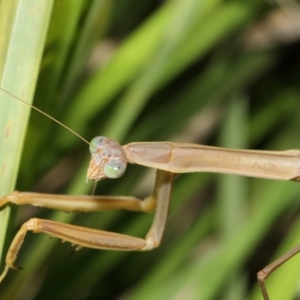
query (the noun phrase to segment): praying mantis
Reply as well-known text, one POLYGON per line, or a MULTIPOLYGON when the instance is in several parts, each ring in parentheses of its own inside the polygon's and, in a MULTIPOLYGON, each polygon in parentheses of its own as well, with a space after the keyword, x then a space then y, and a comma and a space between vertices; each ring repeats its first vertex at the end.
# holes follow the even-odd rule
MULTIPOLYGON (((102 136, 98 136, 89 143, 82 138, 89 146, 91 154, 91 159, 86 178, 96 182, 108 178, 115 179, 121 177, 125 172, 127 163, 139 165, 157 170, 155 184, 151 195, 143 200, 134 197, 114 196, 75 196, 17 192, 0 198, 0 208, 11 203, 18 205, 30 205, 67 211, 80 211, 89 212, 94 211, 123 209, 127 210, 145 212, 155 211, 154 219, 149 231, 144 239, 121 234, 60 223, 44 219, 33 218, 24 223, 14 238, 9 248, 6 258, 6 265, 0 277, 0 282, 4 279, 9 269, 19 269, 14 264, 27 232, 32 230, 35 234, 42 232, 77 245, 75 251, 83 247, 108 250, 133 251, 146 251, 154 249, 160 245, 166 224, 171 196, 173 181, 176 174, 200 172, 212 172, 248 176, 268 179, 300 181, 300 150, 272 151, 242 150, 221 148, 194 144, 165 142, 135 142, 122 146, 115 140, 102 136)), ((258 279, 264 300, 270 299, 265 286, 265 279, 269 276, 282 264, 300 251, 300 245, 296 247, 263 269, 258 274, 258 279)), ((23 100, 12 96, 23 102, 23 100)))

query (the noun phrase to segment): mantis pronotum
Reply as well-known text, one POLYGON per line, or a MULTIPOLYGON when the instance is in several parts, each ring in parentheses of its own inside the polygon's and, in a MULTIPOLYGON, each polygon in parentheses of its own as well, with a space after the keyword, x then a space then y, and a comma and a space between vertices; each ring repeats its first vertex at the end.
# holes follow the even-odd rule
MULTIPOLYGON (((271 179, 300 181, 300 150, 272 151, 262 151, 229 149, 183 143, 161 142, 141 142, 131 143, 121 147, 117 141, 101 136, 93 139, 90 144, 91 159, 86 178, 96 182, 106 178, 119 178, 125 173, 127 163, 137 164, 157 170, 155 185, 150 196, 142 201, 134 197, 76 196, 59 195, 19 192, 15 192, 0 199, 0 207, 10 203, 20 205, 27 204, 42 207, 59 209, 65 211, 100 211, 106 209, 122 209, 146 212, 155 210, 154 220, 148 233, 144 239, 116 233, 92 229, 41 219, 33 218, 23 224, 11 244, 6 257, 6 266, 0 277, 0 283, 10 268, 17 269, 14 263, 27 231, 32 231, 36 233, 43 232, 77 245, 76 251, 83 247, 99 249, 129 251, 147 251, 159 246, 165 229, 171 195, 174 174, 197 172, 215 172, 227 174, 232 174, 271 179)), ((259 272, 258 279, 264 299, 269 299, 264 282, 267 277, 283 263, 300 251, 300 246, 298 246, 259 272)), ((24 101, 12 95, 20 101, 24 101)))

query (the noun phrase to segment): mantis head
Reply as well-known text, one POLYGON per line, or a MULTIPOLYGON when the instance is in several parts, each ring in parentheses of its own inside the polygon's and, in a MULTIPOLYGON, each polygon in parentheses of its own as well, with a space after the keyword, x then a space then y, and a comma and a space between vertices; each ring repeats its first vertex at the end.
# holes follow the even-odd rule
POLYGON ((90 179, 96 181, 107 178, 117 178, 121 177, 124 173, 126 169, 127 161, 126 155, 121 145, 116 141, 112 139, 102 136, 98 136, 93 139, 90 143, 90 151, 92 156, 89 167, 87 173, 87 179, 90 179))

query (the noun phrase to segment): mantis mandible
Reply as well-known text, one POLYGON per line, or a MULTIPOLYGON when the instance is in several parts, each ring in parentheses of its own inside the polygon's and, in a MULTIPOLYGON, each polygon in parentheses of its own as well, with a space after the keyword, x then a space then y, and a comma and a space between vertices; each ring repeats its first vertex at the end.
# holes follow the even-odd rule
MULTIPOLYGON (((81 137, 90 146, 91 159, 86 178, 96 182, 106 178, 119 178, 125 173, 127 163, 136 164, 157 170, 154 188, 150 196, 143 200, 134 197, 116 196, 73 196, 20 192, 16 191, 0 199, 0 208, 12 202, 17 205, 22 205, 26 204, 66 211, 81 211, 88 212, 95 211, 125 209, 125 210, 146 212, 155 211, 154 219, 150 229, 144 239, 116 233, 66 224, 44 219, 32 218, 23 224, 15 236, 9 248, 6 258, 6 265, 0 277, 0 282, 4 279, 9 269, 19 269, 14 264, 27 232, 45 233, 76 245, 76 251, 83 247, 109 250, 132 251, 147 251, 159 246, 165 229, 171 195, 174 176, 181 173, 202 172, 213 172, 279 180, 287 180, 300 181, 300 150, 272 151, 242 150, 221 148, 194 144, 165 142, 135 142, 122 146, 115 140, 102 136, 98 136, 89 143, 81 137)), ((300 244, 256 274, 264 300, 269 299, 264 280, 282 264, 300 251, 300 244)), ((5 92, 17 99, 27 104, 26 102, 1 88, 5 92)), ((49 117, 47 114, 32 106, 32 108, 49 117)), ((70 130, 54 118, 50 117, 51 119, 70 130)))

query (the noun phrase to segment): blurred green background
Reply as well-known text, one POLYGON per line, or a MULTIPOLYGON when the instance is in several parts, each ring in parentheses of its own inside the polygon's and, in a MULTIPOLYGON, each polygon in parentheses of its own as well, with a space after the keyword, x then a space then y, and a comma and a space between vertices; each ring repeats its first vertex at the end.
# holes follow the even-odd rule
MULTIPOLYGON (((295 1, 228 1, 220 0, 152 1, 151 0, 48 1, 50 21, 41 61, 35 93, 34 105, 56 118, 89 140, 98 135, 110 136, 123 144, 135 141, 175 141, 212 145, 224 147, 274 150, 299 149, 300 67, 300 3, 295 1)), ((21 271, 10 271, 0 287, 0 299, 160 299, 238 299, 262 299, 256 281, 256 272, 300 241, 299 207, 300 199, 299 183, 274 181, 216 174, 183 174, 176 178, 167 228, 161 246, 150 252, 121 253, 83 249, 70 256, 73 248, 45 235, 28 234, 16 264, 25 268, 21 271)), ((16 189, 20 190, 72 194, 90 194, 92 183, 86 184, 85 177, 89 159, 88 147, 79 139, 42 115, 32 111, 21 161, 16 189)), ((13 207, 4 247, 5 254, 15 233, 26 220, 33 216, 143 237, 150 226, 153 215, 121 211, 84 214, 71 214, 28 207, 13 207)), ((153 173, 140 166, 130 166, 122 179, 99 182, 96 194, 115 195, 135 195, 142 198, 149 194, 153 185, 153 173)), ((300 287, 300 257, 295 257, 266 280, 271 299, 297 299, 300 287)), ((30 13, 38 14, 43 1, 29 0, 30 13)), ((17 101, 11 97, 6 97, 6 101, 17 101)))

